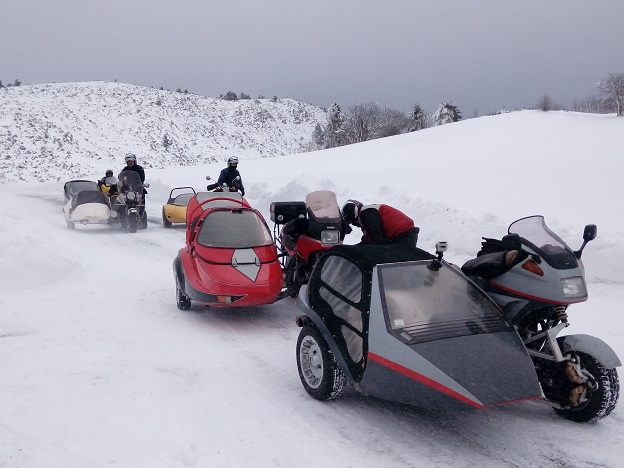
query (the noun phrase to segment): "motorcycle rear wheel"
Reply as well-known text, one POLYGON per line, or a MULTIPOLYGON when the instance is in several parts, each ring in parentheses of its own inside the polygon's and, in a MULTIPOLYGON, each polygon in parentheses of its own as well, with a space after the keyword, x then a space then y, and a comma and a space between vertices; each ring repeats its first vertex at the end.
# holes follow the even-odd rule
POLYGON ((583 423, 593 423, 609 415, 615 407, 618 401, 620 388, 618 375, 616 368, 605 368, 592 356, 586 353, 581 352, 577 352, 583 368, 589 372, 596 380, 599 387, 588 395, 588 400, 577 407, 572 407, 564 409, 555 409, 555 412, 561 416, 572 421, 583 423))
POLYGON ((306 392, 316 399, 323 401, 335 399, 343 392, 348 381, 346 376, 337 363, 333 354, 325 340, 315 326, 307 325, 302 328, 297 341, 297 365, 300 378, 306 392))

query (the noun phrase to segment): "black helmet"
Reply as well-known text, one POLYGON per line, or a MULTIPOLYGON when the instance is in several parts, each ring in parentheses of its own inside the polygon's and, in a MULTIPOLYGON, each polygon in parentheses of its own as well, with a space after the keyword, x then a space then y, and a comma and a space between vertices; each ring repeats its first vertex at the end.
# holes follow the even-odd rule
POLYGON ((106 177, 113 176, 114 173, 112 169, 107 169, 105 173, 106 177))
POLYGON ((348 223, 352 223, 358 219, 359 213, 363 205, 362 203, 356 200, 351 199, 344 203, 341 211, 343 219, 348 223))
POLYGON ((239 161, 238 157, 234 156, 230 157, 227 162, 228 166, 235 165, 236 165, 240 162, 239 161))

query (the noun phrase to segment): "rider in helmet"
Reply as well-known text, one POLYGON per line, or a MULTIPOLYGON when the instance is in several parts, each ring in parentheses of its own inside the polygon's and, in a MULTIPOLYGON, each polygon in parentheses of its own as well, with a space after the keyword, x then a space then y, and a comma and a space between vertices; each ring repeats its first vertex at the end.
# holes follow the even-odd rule
MULTIPOLYGON (((132 153, 126 153, 125 158, 126 166, 120 172, 129 171, 133 171, 138 173, 142 184, 145 180, 145 173, 143 167, 137 164, 137 160, 136 156, 132 153)), ((143 204, 145 204, 146 198, 145 196, 148 192, 144 187, 143 192, 144 196, 143 197, 143 204)))
POLYGON ((137 164, 137 160, 136 156, 132 153, 126 153, 125 158, 126 165, 121 172, 130 170, 138 173, 140 178, 141 182, 145 182, 145 173, 143 167, 137 164))
POLYGON ((105 176, 100 179, 97 183, 98 187, 102 192, 106 193, 110 196, 117 193, 117 189, 116 178, 114 178, 112 169, 106 169, 105 176))
POLYGON ((343 220, 347 223, 361 228, 363 234, 361 243, 366 244, 403 244, 412 246, 416 246, 419 230, 414 224, 413 220, 399 210, 384 204, 366 205, 356 200, 351 199, 344 203, 341 211, 343 220))
POLYGON ((245 196, 245 192, 241 176, 237 168, 239 160, 237 156, 233 156, 228 159, 227 163, 227 167, 223 169, 220 173, 217 183, 217 187, 227 186, 230 191, 240 191, 241 195, 245 196))

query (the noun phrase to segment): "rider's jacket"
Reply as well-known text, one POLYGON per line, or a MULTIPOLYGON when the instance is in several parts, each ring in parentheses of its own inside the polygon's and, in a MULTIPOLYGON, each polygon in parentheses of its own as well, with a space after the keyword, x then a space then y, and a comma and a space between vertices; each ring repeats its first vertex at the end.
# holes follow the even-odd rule
MULTIPOLYGON (((133 171, 138 173, 140 178, 141 182, 145 182, 145 175, 144 168, 136 163, 132 166, 126 165, 121 171, 121 172, 126 171, 133 171)), ((145 196, 148 193, 146 189, 144 187, 143 192, 145 196)))
POLYGON ((363 232, 362 243, 379 244, 390 243, 397 238, 415 228, 414 221, 402 212, 388 205, 382 204, 364 205, 360 210, 358 220, 363 232))
POLYGON ((242 179, 238 170, 232 166, 228 166, 221 171, 218 179, 217 183, 219 187, 225 184, 229 187, 236 187, 244 197, 245 193, 243 184, 242 179), (237 177, 240 179, 237 180, 233 180, 237 177))

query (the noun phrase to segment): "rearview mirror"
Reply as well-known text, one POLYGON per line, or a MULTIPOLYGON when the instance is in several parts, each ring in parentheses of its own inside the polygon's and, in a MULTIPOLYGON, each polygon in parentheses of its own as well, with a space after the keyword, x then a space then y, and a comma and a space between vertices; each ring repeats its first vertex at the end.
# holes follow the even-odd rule
POLYGON ((212 179, 208 174, 206 177, 206 180, 212 180, 212 179))
POLYGON ((150 184, 148 183, 143 183, 143 185, 145 188, 149 188, 150 186, 150 184))
POLYGON ((502 248, 505 250, 521 250, 521 245, 520 236, 516 233, 505 235, 502 239, 502 248))
POLYGON ((590 241, 595 239, 597 235, 597 226, 594 224, 590 224, 585 226, 583 237, 584 241, 590 241))

